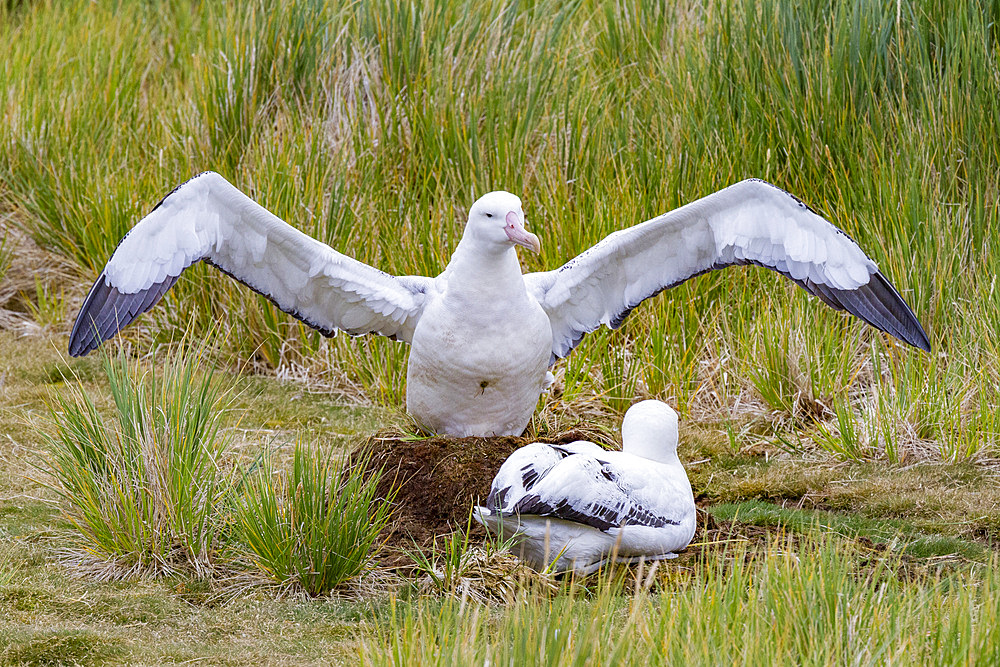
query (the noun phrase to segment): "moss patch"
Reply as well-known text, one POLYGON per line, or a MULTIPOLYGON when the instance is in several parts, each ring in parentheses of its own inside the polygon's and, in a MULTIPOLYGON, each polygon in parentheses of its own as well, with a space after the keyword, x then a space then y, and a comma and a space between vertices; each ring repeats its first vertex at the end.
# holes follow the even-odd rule
POLYGON ((775 527, 799 533, 831 532, 852 539, 859 539, 886 545, 899 552, 921 558, 938 558, 954 556, 972 560, 987 560, 990 550, 979 543, 952 537, 924 533, 911 522, 903 520, 873 519, 852 515, 844 515, 826 511, 811 511, 786 508, 758 501, 748 501, 739 503, 726 503, 706 508, 716 523, 740 524, 762 527, 775 527))
POLYGON ((9 665, 55 665, 78 664, 100 664, 115 656, 121 651, 114 641, 108 638, 86 630, 33 630, 0 635, 0 664, 9 665))

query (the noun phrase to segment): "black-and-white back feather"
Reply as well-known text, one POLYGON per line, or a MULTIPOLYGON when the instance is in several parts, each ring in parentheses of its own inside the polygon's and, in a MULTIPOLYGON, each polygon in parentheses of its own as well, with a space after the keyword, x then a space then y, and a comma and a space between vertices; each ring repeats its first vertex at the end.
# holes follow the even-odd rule
POLYGON ((521 448, 510 455, 496 475, 485 503, 490 510, 505 511, 509 509, 508 498, 522 498, 561 461, 570 455, 587 453, 595 455, 605 452, 602 447, 587 441, 575 441, 564 445, 553 445, 542 443, 534 443, 521 448))
POLYGON ((595 456, 575 455, 554 468, 527 489, 523 497, 502 510, 506 514, 551 517, 590 526, 604 532, 628 526, 660 528, 670 525, 680 525, 681 517, 677 516, 676 505, 661 502, 649 503, 634 482, 646 468, 625 464, 615 455, 610 462, 595 456))
POLYGON ((658 401, 643 401, 632 406, 626 414, 622 430, 624 440, 624 451, 607 451, 592 442, 578 441, 566 445, 532 444, 518 449, 503 464, 494 479, 484 507, 491 512, 512 517, 537 516, 573 522, 607 532, 626 526, 657 528, 680 525, 693 509, 692 493, 685 471, 676 456, 677 438, 677 414, 667 405, 658 401))

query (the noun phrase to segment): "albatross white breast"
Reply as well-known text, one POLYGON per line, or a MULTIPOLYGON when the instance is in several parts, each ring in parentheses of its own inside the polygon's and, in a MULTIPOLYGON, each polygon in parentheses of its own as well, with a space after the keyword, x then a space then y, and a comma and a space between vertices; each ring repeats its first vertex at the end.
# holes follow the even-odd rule
POLYGON ((504 539, 515 539, 515 552, 532 567, 540 570, 550 566, 556 571, 593 572, 611 559, 620 562, 669 558, 689 544, 695 530, 695 503, 687 475, 677 456, 677 414, 663 402, 648 400, 633 405, 626 413, 622 427, 623 451, 606 451, 591 442, 579 441, 566 445, 530 444, 514 452, 502 465, 491 486, 485 505, 474 509, 473 517, 504 539))
POLYGON ((328 336, 339 330, 355 335, 375 333, 412 344, 407 373, 407 409, 429 431, 456 436, 520 434, 527 425, 548 378, 548 366, 571 352, 584 335, 603 324, 615 329, 639 302, 701 273, 733 265, 756 264, 781 273, 835 309, 843 309, 909 344, 928 351, 931 343, 913 313, 870 258, 841 231, 787 193, 763 181, 747 180, 636 226, 612 234, 555 271, 522 274, 515 247, 540 251, 539 238, 526 230, 521 200, 508 192, 490 192, 472 205, 464 234, 444 272, 436 277, 389 275, 342 254, 286 224, 214 172, 205 172, 176 188, 124 237, 86 297, 70 336, 69 353, 84 356, 157 303, 189 265, 203 260, 269 298, 280 308, 328 336))

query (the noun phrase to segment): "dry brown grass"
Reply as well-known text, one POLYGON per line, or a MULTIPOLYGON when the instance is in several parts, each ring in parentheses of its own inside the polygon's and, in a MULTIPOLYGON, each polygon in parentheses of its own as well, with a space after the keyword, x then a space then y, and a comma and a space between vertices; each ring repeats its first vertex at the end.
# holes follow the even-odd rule
POLYGON ((11 223, 11 215, 0 216, 0 240, 3 244, 4 253, 10 258, 10 263, 0 275, 0 329, 14 329, 20 331, 29 331, 33 330, 28 303, 35 297, 37 279, 42 286, 65 288, 67 281, 66 263, 53 253, 44 251, 16 226, 11 223))

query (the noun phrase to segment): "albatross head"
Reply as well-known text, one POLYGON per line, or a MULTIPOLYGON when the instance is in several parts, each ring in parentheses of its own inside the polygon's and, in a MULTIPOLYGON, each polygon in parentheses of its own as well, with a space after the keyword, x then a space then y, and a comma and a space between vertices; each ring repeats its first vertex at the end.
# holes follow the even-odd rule
POLYGON ((678 426, 678 416, 670 406, 657 400, 645 400, 633 405, 627 410, 622 425, 623 451, 638 456, 660 462, 677 462, 678 426))
POLYGON ((484 195, 474 203, 469 213, 469 218, 464 234, 484 244, 491 245, 504 250, 514 245, 518 245, 540 253, 540 243, 538 237, 525 229, 525 220, 520 198, 506 191, 496 191, 484 195))

